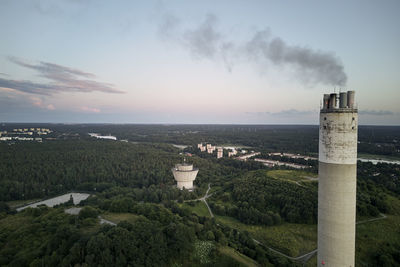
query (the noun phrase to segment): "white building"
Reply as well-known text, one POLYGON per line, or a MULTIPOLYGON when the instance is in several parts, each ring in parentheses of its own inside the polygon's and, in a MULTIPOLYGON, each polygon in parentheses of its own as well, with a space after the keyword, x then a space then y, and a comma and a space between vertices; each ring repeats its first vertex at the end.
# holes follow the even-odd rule
POLYGON ((223 156, 223 148, 222 147, 218 147, 217 150, 217 158, 222 158, 223 156))

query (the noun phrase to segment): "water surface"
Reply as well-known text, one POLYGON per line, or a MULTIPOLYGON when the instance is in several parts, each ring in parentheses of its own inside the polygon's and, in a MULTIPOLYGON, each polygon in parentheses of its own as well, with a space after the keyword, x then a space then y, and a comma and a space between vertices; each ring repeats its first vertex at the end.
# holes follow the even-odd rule
POLYGON ((75 205, 79 204, 81 201, 87 199, 90 195, 91 194, 83 193, 69 193, 67 194, 66 194, 49 199, 42 201, 30 204, 16 209, 18 211, 20 211, 29 207, 35 208, 36 207, 43 204, 49 207, 52 207, 56 205, 64 203, 70 200, 70 196, 72 195, 74 204, 75 205))

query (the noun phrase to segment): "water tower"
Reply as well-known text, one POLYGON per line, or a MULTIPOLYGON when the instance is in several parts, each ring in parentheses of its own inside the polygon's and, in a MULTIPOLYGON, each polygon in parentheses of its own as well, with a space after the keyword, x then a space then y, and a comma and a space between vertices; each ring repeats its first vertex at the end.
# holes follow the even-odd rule
POLYGON ((174 168, 172 168, 172 170, 174 177, 177 182, 177 187, 182 190, 183 189, 193 190, 193 182, 195 179, 199 170, 197 169, 199 168, 193 168, 193 164, 186 163, 186 159, 184 159, 184 163, 180 164, 176 164, 174 168))

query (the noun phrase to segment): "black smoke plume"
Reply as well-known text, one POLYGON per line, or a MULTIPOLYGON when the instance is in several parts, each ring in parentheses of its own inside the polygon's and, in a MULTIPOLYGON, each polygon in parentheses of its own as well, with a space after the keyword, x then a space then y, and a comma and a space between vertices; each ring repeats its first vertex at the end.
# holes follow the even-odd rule
POLYGON ((179 31, 176 31, 178 19, 170 14, 160 23, 159 32, 168 33, 169 39, 176 41, 188 50, 195 58, 200 59, 218 60, 222 61, 229 71, 232 71, 233 66, 239 62, 246 61, 250 63, 262 64, 264 66, 278 66, 284 69, 287 68, 294 70, 300 80, 307 83, 317 83, 334 86, 345 86, 347 81, 347 76, 344 71, 344 67, 339 58, 333 53, 315 50, 311 48, 287 44, 285 41, 278 37, 271 36, 268 29, 256 32, 253 35, 249 40, 241 43, 236 43, 228 39, 227 36, 217 29, 218 20, 216 16, 212 14, 207 15, 204 21, 196 27, 179 31), (175 35, 170 34, 173 31, 175 35))

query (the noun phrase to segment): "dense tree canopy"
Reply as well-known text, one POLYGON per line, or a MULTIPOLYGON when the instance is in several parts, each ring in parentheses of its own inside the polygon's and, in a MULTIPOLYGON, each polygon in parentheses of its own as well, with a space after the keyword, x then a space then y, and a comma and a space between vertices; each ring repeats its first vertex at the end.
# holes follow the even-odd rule
MULTIPOLYGON (((315 224, 317 219, 317 182, 298 183, 271 177, 262 164, 252 161, 240 161, 230 158, 216 159, 215 155, 201 153, 195 148, 198 141, 216 144, 237 144, 251 146, 268 158, 267 151, 295 152, 313 155, 317 152, 318 127, 313 126, 161 125, 46 125, 55 131, 43 143, 21 142, 0 144, 0 265, 13 266, 241 266, 239 262, 220 251, 221 247, 230 247, 263 265, 296 266, 296 262, 290 261, 255 243, 251 235, 192 212, 185 200, 195 199, 204 195, 209 183, 214 191, 208 201, 213 212, 218 215, 230 216, 246 224, 267 226, 291 223, 315 224), (88 191, 93 195, 81 203, 82 209, 79 215, 67 215, 64 210, 71 202, 53 208, 41 207, 34 209, 29 208, 16 214, 14 200, 28 200, 55 196, 72 190, 88 191), (184 150, 195 155, 187 159, 200 169, 195 182, 196 188, 194 192, 177 190, 170 168, 182 160, 181 150, 172 146, 173 143, 190 145, 184 150), (116 226, 100 225, 98 217, 106 214, 129 214, 134 221, 121 221, 116 226), (110 133, 130 142, 96 140, 87 136, 88 132, 110 133)), ((358 162, 357 207, 357 217, 375 217, 382 213, 398 217, 399 209, 390 202, 400 196, 400 170, 396 165, 363 163, 358 162)), ((399 154, 398 127, 360 127, 360 140, 359 149, 364 152, 395 156, 399 154)), ((372 255, 367 262, 375 265, 387 265, 400 263, 397 240, 388 242, 372 255)), ((317 173, 317 162, 298 159, 280 158, 280 160, 313 165, 311 172, 317 173)))

